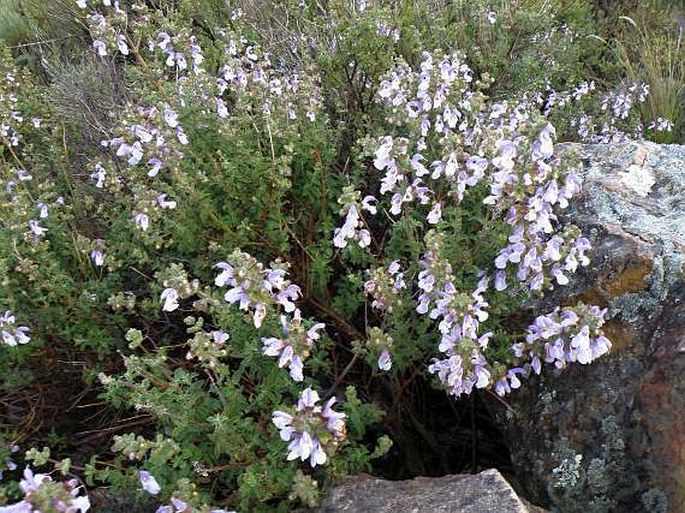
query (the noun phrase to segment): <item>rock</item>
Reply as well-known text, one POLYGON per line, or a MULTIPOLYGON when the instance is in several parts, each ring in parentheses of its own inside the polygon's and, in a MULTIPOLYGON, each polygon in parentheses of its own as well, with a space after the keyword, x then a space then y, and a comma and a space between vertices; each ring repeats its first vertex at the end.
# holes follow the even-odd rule
POLYGON ((604 329, 613 343, 612 353, 589 365, 572 365, 562 371, 547 368, 539 379, 533 379, 507 399, 511 408, 494 405, 526 496, 561 513, 637 512, 660 513, 685 511, 685 146, 633 142, 610 145, 565 145, 567 150, 578 151, 584 163, 584 188, 580 199, 564 214, 569 221, 578 225, 593 243, 592 263, 567 286, 558 288, 527 314, 531 315, 554 304, 570 305, 581 302, 607 307, 610 320, 604 329))
POLYGON ((545 513, 539 509, 529 509, 518 497, 509 484, 496 469, 489 469, 474 475, 454 475, 436 478, 418 478, 402 481, 391 481, 380 479, 367 475, 361 475, 346 479, 343 483, 330 490, 319 511, 323 513, 348 512, 353 513, 491 513, 497 512, 518 513, 545 513))

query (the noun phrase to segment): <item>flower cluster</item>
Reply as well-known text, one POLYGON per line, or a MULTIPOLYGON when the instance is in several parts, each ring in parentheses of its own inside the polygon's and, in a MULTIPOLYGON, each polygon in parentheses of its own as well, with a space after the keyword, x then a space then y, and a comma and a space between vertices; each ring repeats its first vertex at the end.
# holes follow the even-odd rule
MULTIPOLYGON (((158 508, 155 513, 235 513, 235 511, 230 512, 224 509, 206 507, 198 509, 187 502, 172 496, 170 500, 169 504, 163 505, 158 508)), ((139 473, 139 481, 143 490, 151 495, 156 496, 161 492, 161 487, 153 475, 142 469, 139 473)))
POLYGON ((235 250, 230 258, 230 262, 221 262, 214 266, 222 270, 215 280, 216 286, 222 287, 227 286, 232 288, 225 293, 224 299, 231 304, 238 302, 240 309, 252 312, 253 321, 256 328, 261 327, 270 305, 280 305, 288 313, 296 311, 293 301, 298 299, 301 295, 300 288, 285 279, 287 273, 286 267, 282 265, 271 268, 266 268, 252 256, 239 250, 235 250))
MULTIPOLYGON (((117 157, 126 159, 128 166, 133 167, 142 162, 146 163, 148 177, 155 177, 164 168, 173 162, 174 158, 183 158, 183 153, 179 148, 188 144, 188 138, 179 121, 179 114, 167 104, 157 107, 153 106, 148 108, 139 107, 133 116, 136 121, 127 126, 128 134, 101 143, 103 147, 107 147, 114 151, 117 157)), ((98 163, 91 178, 96 179, 101 188, 106 178, 106 173, 102 165, 98 163)))
POLYGON ((393 338, 378 327, 372 327, 367 329, 367 340, 366 344, 374 353, 378 354, 377 366, 380 370, 389 371, 392 366, 392 358, 390 352, 393 342, 393 338))
MULTIPOLYGON (((195 358, 206 364, 210 368, 215 368, 219 365, 219 360, 227 354, 225 347, 226 342, 230 339, 230 335, 222 330, 214 330, 208 333, 202 330, 196 332, 193 338, 188 341, 189 349, 185 358, 189 360, 195 358)), ((191 317, 186 319, 186 322, 196 320, 191 317)))
POLYGON ((81 491, 78 481, 74 479, 64 482, 55 482, 47 474, 34 474, 30 468, 26 468, 19 486, 24 495, 23 500, 18 503, 0 508, 0 513, 39 513, 45 511, 53 511, 61 513, 84 513, 90 509, 90 502, 87 495, 79 495, 81 491))
POLYGON ((370 245, 371 241, 370 231, 364 227, 364 223, 360 215, 361 210, 365 210, 375 215, 377 211, 375 204, 377 200, 372 196, 366 196, 359 202, 360 193, 349 186, 346 186, 338 200, 342 207, 339 213, 341 217, 345 217, 345 221, 342 227, 335 229, 333 241, 335 246, 339 248, 345 248, 350 240, 356 240, 360 248, 364 248, 370 245))
POLYGON ((2 343, 8 346, 15 346, 18 344, 26 344, 30 341, 30 337, 26 334, 31 330, 27 327, 23 326, 15 326, 15 318, 11 311, 7 310, 0 318, 0 333, 2 337, 2 343))
POLYGON ((490 362, 485 358, 484 353, 488 346, 492 333, 479 334, 480 324, 490 316, 485 309, 488 305, 482 295, 487 289, 487 277, 482 277, 469 299, 458 293, 449 280, 441 293, 443 297, 436 302, 436 306, 431 312, 431 318, 443 317, 438 327, 442 334, 438 349, 447 356, 442 359, 435 359, 428 367, 429 372, 437 375, 449 393, 457 397, 463 394, 470 394, 474 388, 485 388, 491 384, 490 362))
MULTIPOLYGON (((508 287, 506 270, 512 263, 516 268, 516 278, 519 284, 524 284, 532 290, 541 291, 544 287, 553 288, 554 283, 564 285, 570 283, 567 274, 575 273, 579 266, 587 266, 589 262, 586 252, 591 249, 589 240, 581 236, 579 230, 573 226, 567 226, 562 232, 556 233, 550 237, 545 235, 553 231, 551 220, 556 218, 551 209, 553 204, 558 201, 558 196, 544 195, 551 187, 547 187, 541 196, 539 188, 531 203, 536 201, 547 213, 537 213, 534 222, 528 222, 534 215, 527 215, 520 219, 515 208, 511 208, 508 222, 514 225, 514 232, 509 238, 509 244, 501 250, 495 261, 495 266, 498 270, 495 275, 495 288, 500 292, 508 287), (542 219, 544 224, 533 224, 542 219)), ((579 186, 568 179, 564 188, 579 190, 579 186)))
POLYGON ((572 363, 588 364, 610 351, 612 345, 601 329, 605 321, 606 310, 598 307, 580 304, 572 308, 557 308, 545 315, 538 316, 526 331, 525 342, 514 343, 512 350, 514 357, 520 362, 520 366, 499 372, 500 376, 496 379, 494 387, 497 394, 502 396, 521 386, 519 376, 527 376, 532 372, 540 375, 543 362, 553 364, 556 368, 561 369, 572 363))
POLYGON ((273 423, 280 430, 280 436, 283 441, 289 442, 287 460, 293 460, 298 458, 304 461, 308 459, 312 467, 326 463, 328 456, 333 454, 337 445, 345 439, 346 435, 345 420, 346 414, 336 412, 331 408, 336 401, 335 396, 329 399, 323 408, 315 404, 320 400, 318 393, 307 387, 301 394, 295 412, 291 414, 283 411, 275 411, 272 416, 273 423))
POLYGON ((373 298, 371 305, 373 308, 390 313, 402 305, 403 300, 400 295, 400 291, 407 288, 404 278, 404 272, 400 272, 400 265, 398 261, 394 261, 389 264, 387 268, 381 267, 372 270, 368 270, 369 278, 364 284, 364 293, 373 298))
POLYGON ((160 296, 160 300, 163 304, 162 310, 168 312, 175 311, 179 306, 178 299, 184 299, 196 294, 199 288, 199 280, 196 279, 190 280, 186 272, 181 264, 171 264, 167 269, 157 275, 163 286, 165 287, 160 296))
POLYGON ((170 36, 167 32, 159 32, 156 41, 148 41, 148 48, 152 53, 157 49, 161 50, 165 58, 165 65, 177 72, 182 72, 188 69, 190 60, 190 67, 194 73, 199 74, 204 72, 202 65, 205 59, 201 48, 196 37, 191 35, 186 37, 183 35, 170 36))
POLYGON ((603 324, 606 311, 594 306, 579 305, 574 308, 557 308, 551 313, 537 317, 532 325, 528 328, 525 341, 517 344, 513 347, 515 355, 520 358, 526 354, 530 357, 535 371, 539 374, 539 366, 537 359, 553 364, 558 368, 563 368, 569 363, 588 364, 610 351, 611 343, 601 330, 603 324))
POLYGON ((303 381, 303 362, 308 356, 315 342, 321 336, 319 332, 325 328, 325 324, 317 323, 307 329, 303 326, 300 309, 296 309, 290 319, 283 314, 280 319, 283 333, 282 338, 268 337, 262 339, 263 347, 262 351, 265 356, 280 356, 278 364, 281 368, 288 365, 292 379, 299 382, 303 381))
POLYGON ((224 50, 223 62, 217 74, 214 93, 215 111, 219 118, 226 118, 230 115, 226 100, 228 98, 238 102, 233 109, 238 109, 254 104, 268 118, 281 113, 289 122, 297 119, 303 114, 309 121, 314 121, 323 104, 316 80, 316 75, 309 75, 305 72, 287 72, 278 68, 272 63, 269 53, 263 51, 258 45, 250 44, 243 38, 228 37, 224 50), (307 98, 306 102, 302 102, 302 98, 307 98))
POLYGON ((235 513, 235 511, 229 511, 224 509, 210 508, 206 508, 198 509, 192 506, 188 503, 175 497, 172 497, 169 504, 161 506, 154 513, 227 513, 235 513))
MULTIPOLYGON (((102 7, 107 8, 104 15, 101 11, 97 10, 86 16, 89 31, 93 39, 92 48, 100 57, 104 57, 116 51, 125 56, 130 54, 129 45, 124 31, 128 18, 127 13, 121 9, 119 1, 102 0, 102 7)), ((82 9, 88 9, 87 0, 76 0, 78 7, 82 9)))
MULTIPOLYGON (((474 80, 472 72, 460 55, 433 55, 425 53, 417 71, 404 64, 397 65, 380 84, 378 99, 388 109, 387 121, 403 129, 405 137, 387 135, 375 141, 366 140, 366 146, 374 158, 374 168, 385 173, 380 179, 380 195, 391 194, 389 213, 396 216, 411 205, 429 205, 425 223, 437 226, 427 232, 417 280, 418 294, 416 311, 437 321, 442 338, 438 349, 446 355, 430 364, 429 372, 436 374, 450 392, 456 396, 492 385, 500 373, 499 365, 486 357, 491 333, 480 334, 480 325, 488 319, 488 302, 483 298, 493 277, 495 290, 502 291, 510 287, 507 279, 515 278, 518 286, 537 291, 569 283, 568 275, 590 262, 586 255, 590 242, 572 224, 560 230, 556 210, 565 208, 580 191, 575 162, 567 157, 562 159, 554 155, 555 128, 539 114, 539 103, 525 97, 515 102, 488 103, 481 89, 487 83, 474 80), (494 277, 482 269, 476 289, 470 294, 458 290, 450 263, 442 248, 444 234, 439 228, 445 210, 460 206, 467 189, 486 183, 489 191, 483 202, 504 218, 512 229, 507 243, 493 263, 494 277)), ((345 225, 335 231, 334 244, 343 248, 347 238, 356 237, 361 224, 358 215, 360 193, 347 187, 338 201, 344 205, 345 225)), ((365 284, 365 292, 375 295, 374 306, 384 309, 393 294, 382 285, 388 278, 375 276, 365 284)), ((545 108, 583 98, 593 90, 594 84, 584 83, 566 97, 548 96, 545 108)), ((523 369, 513 368, 504 374, 514 388, 523 369)))
MULTIPOLYGON (((578 137, 581 142, 592 143, 603 143, 618 142, 628 139, 642 139, 644 127, 640 121, 636 107, 646 102, 650 93, 650 84, 636 82, 624 85, 611 91, 599 94, 594 81, 579 83, 574 89, 566 91, 557 91, 548 84, 543 92, 538 92, 531 98, 524 94, 525 101, 529 100, 540 108, 546 117, 563 113, 567 108, 580 113, 571 115, 567 122, 570 133, 578 137)), ((659 118, 648 123, 647 129, 656 132, 671 131, 674 125, 667 119, 659 118)))
POLYGON ((134 205, 132 215, 135 225, 144 232, 148 230, 152 221, 158 221, 163 219, 165 210, 172 210, 176 208, 177 204, 175 200, 170 199, 166 193, 161 193, 153 189, 149 189, 144 187, 135 187, 132 193, 134 205))
POLYGON ((17 147, 22 139, 21 130, 21 125, 26 121, 23 116, 19 107, 19 98, 17 89, 20 85, 20 81, 17 72, 13 69, 8 69, 0 85, 0 141, 7 143, 11 147, 17 147))
MULTIPOLYGON (((241 309, 251 311, 255 328, 260 328, 269 308, 282 307, 285 313, 279 316, 283 335, 279 337, 262 337, 262 351, 265 356, 279 357, 278 367, 288 366, 292 380, 299 382, 304 380, 303 369, 305 361, 326 325, 322 323, 305 326, 300 311, 294 303, 301 295, 300 288, 285 279, 286 269, 282 264, 267 269, 249 254, 236 249, 230 258, 230 262, 221 262, 215 266, 222 270, 215 280, 215 285, 233 287, 225 293, 224 299, 230 304, 239 303, 241 309)), ((308 388, 302 392, 294 415, 281 411, 274 411, 272 418, 284 441, 290 441, 288 461, 299 457, 303 462, 309 458, 312 466, 324 464, 327 459, 327 452, 332 453, 335 446, 345 438, 344 414, 333 412, 332 407, 336 398, 331 398, 323 409, 315 404, 319 401, 318 393, 308 388)))

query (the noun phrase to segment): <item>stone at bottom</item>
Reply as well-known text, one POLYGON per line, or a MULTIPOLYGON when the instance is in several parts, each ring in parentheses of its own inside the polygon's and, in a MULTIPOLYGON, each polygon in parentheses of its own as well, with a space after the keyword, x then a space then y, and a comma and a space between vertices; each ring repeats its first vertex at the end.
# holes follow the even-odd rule
POLYGON ((527 507, 508 483, 496 469, 489 469, 474 475, 453 475, 436 478, 419 477, 412 480, 398 481, 389 481, 366 475, 361 475, 346 479, 339 485, 330 490, 319 511, 323 513, 345 512, 384 513, 491 513, 499 512, 514 513, 543 513, 540 509, 527 507))

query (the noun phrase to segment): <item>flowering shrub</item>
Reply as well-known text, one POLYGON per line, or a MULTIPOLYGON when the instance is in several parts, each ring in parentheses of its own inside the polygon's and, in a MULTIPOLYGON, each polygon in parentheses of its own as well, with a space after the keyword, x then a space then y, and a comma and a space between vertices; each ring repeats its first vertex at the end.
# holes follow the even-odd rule
MULTIPOLYGON (((588 81, 565 93, 555 84, 533 93, 534 80, 502 99, 496 93, 508 71, 502 51, 512 45, 501 25, 526 16, 474 1, 471 25, 499 57, 489 68, 480 49, 471 57, 451 48, 435 51, 427 17, 438 4, 335 1, 325 13, 313 2, 282 2, 265 11, 246 1, 224 8, 213 2, 182 1, 154 9, 155 2, 79 0, 65 7, 87 32, 82 64, 92 70, 115 69, 123 90, 111 94, 111 113, 87 99, 102 97, 78 90, 82 102, 66 109, 55 80, 45 85, 20 68, 5 50, 0 67, 0 285, 3 390, 20 396, 50 374, 76 399, 68 414, 107 402, 107 410, 94 412, 114 424, 96 436, 105 441, 100 454, 79 467, 89 486, 103 483, 153 502, 159 512, 265 511, 318 503, 321 485, 365 469, 388 452, 404 412, 405 391, 431 383, 456 398, 487 389, 502 397, 548 366, 588 364, 608 352, 612 344, 601 331, 606 311, 582 303, 522 320, 521 304, 567 283, 589 262, 592 246, 576 226, 561 224, 559 215, 581 191, 574 155, 555 153, 554 143, 561 132, 592 141, 642 135, 630 110, 649 93, 643 84, 600 91, 588 81), (574 110, 597 92, 602 99, 591 116, 574 110), (61 377, 67 364, 77 368, 88 388, 61 377), (116 425, 118 411, 130 411, 132 418, 116 425)), ((72 480, 61 484, 27 470, 22 486, 4 488, 8 511, 34 511, 50 501, 58 511, 86 511, 89 503, 72 480)), ((564 24, 542 34, 543 18, 521 32, 537 38, 520 59, 542 39, 571 45, 575 37, 564 24)), ((444 35, 459 28, 438 17, 435 32, 444 35)), ((668 121, 657 120, 653 130, 668 129, 668 121)))
POLYGON ((20 482, 19 486, 24 495, 23 500, 15 504, 0 508, 0 512, 9 513, 55 512, 66 513, 84 513, 90 509, 90 502, 87 495, 79 495, 81 491, 78 482, 74 479, 64 482, 55 482, 46 474, 34 474, 30 468, 25 468, 23 474, 23 478, 20 482))

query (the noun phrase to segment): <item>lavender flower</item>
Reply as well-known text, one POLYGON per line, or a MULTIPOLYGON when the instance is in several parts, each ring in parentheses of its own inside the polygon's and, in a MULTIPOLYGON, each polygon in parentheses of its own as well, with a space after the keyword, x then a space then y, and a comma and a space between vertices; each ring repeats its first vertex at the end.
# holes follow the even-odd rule
POLYGON ((569 363, 577 362, 583 364, 587 364, 604 355, 611 349, 611 343, 601 330, 603 324, 606 311, 593 306, 586 306, 581 304, 575 307, 563 309, 557 308, 549 314, 538 316, 528 328, 525 343, 515 344, 512 348, 515 357, 529 359, 535 373, 539 374, 541 370, 540 362, 552 363, 558 368, 563 368, 569 363))
POLYGON ((149 227, 149 217, 147 214, 141 213, 137 213, 134 217, 134 221, 137 226, 144 231, 146 231, 149 227))
POLYGON ((404 278, 404 273, 400 271, 400 265, 398 261, 394 261, 389 264, 387 270, 382 267, 372 270, 366 270, 371 278, 364 283, 364 292, 373 297, 371 307, 384 311, 391 312, 400 307, 403 303, 403 299, 400 294, 402 290, 406 289, 406 284, 404 278))
POLYGON ((100 267, 104 265, 104 256, 102 252, 102 251, 96 249, 91 252, 91 260, 93 261, 94 265, 100 267))
POLYGON ((32 513, 41 511, 40 507, 46 499, 55 507, 54 511, 69 513, 86 513, 90 508, 90 502, 87 495, 79 496, 80 491, 78 482, 74 479, 64 482, 55 482, 46 474, 34 474, 30 468, 25 468, 19 487, 26 497, 18 503, 0 508, 0 513, 32 513))
POLYGON ((162 193, 157 196, 157 203, 161 209, 172 209, 176 208, 177 204, 176 201, 168 200, 166 199, 167 195, 162 193))
POLYGON ((320 331, 325 328, 325 324, 319 322, 305 331, 302 321, 300 310, 296 308, 292 319, 288 319, 285 315, 281 316, 280 320, 284 337, 279 339, 274 337, 262 338, 263 347, 262 351, 265 356, 280 356, 278 365, 282 368, 288 365, 292 379, 299 382, 303 381, 303 362, 308 356, 315 343, 320 337, 320 331))
POLYGON ((116 41, 117 47, 120 52, 124 55, 129 55, 129 49, 126 40, 125 36, 121 34, 117 36, 116 41))
POLYGON ((298 458, 302 461, 309 460, 312 467, 326 463, 327 459, 327 452, 333 452, 336 445, 345 438, 345 414, 336 412, 331 408, 336 401, 334 396, 325 404, 323 409, 315 404, 320 400, 318 393, 307 387, 301 394, 294 415, 278 410, 273 413, 272 421, 279 430, 282 441, 289 442, 287 460, 293 460, 298 458))
POLYGON ((274 269, 266 268, 249 254, 236 250, 231 257, 234 264, 222 262, 215 265, 222 271, 215 279, 216 286, 228 286, 232 288, 225 293, 224 298, 229 304, 238 303, 241 310, 253 310, 253 321, 256 328, 260 328, 266 315, 268 305, 281 305, 287 313, 295 310, 294 300, 298 299, 301 295, 300 288, 284 279, 286 273, 285 269, 274 269))
POLYGON ((97 53, 98 55, 102 57, 107 56, 107 51, 106 46, 104 42, 98 39, 94 39, 92 44, 93 48, 97 53))
POLYGON ((13 347, 18 344, 23 345, 30 342, 30 337, 26 334, 31 330, 25 326, 15 326, 15 318, 11 311, 7 310, 0 318, 0 336, 4 344, 8 346, 13 347))
POLYGON ((31 231, 36 237, 42 237, 48 231, 47 229, 40 226, 38 221, 32 220, 30 220, 28 224, 31 231))
POLYGON ((170 128, 175 128, 179 126, 178 119, 178 114, 172 109, 167 106, 164 110, 164 120, 170 128))
POLYGON ((179 306, 178 299, 179 299, 179 295, 178 291, 174 288, 166 288, 162 293, 160 297, 161 301, 165 301, 162 310, 167 312, 171 312, 176 310, 179 306))
POLYGON ((148 471, 141 470, 139 473, 139 480, 141 485, 146 492, 152 495, 158 495, 162 489, 154 477, 148 471))
POLYGON ((392 366, 392 362, 390 354, 388 350, 384 349, 381 353, 378 359, 378 367, 380 370, 389 371, 392 366))

